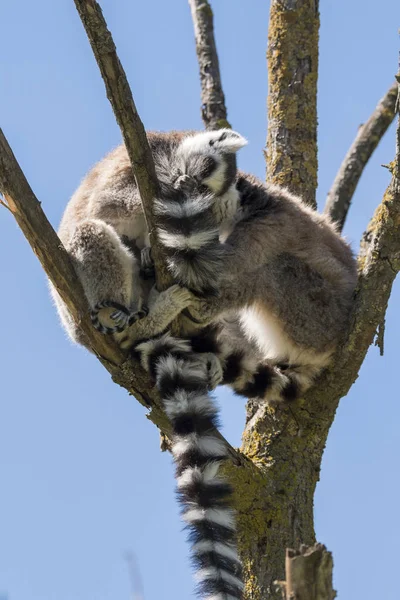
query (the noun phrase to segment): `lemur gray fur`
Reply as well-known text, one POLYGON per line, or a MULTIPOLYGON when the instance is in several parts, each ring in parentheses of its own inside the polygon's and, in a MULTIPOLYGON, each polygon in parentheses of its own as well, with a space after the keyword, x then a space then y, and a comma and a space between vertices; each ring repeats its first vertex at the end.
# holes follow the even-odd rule
MULTIPOLYGON (((167 194, 156 202, 155 209, 159 221, 158 236, 168 256, 168 263, 175 280, 205 298, 199 309, 191 306, 187 310, 200 327, 199 333, 192 338, 192 348, 196 351, 215 352, 220 358, 223 369, 223 382, 228 383, 240 394, 269 401, 292 400, 305 392, 315 378, 328 363, 348 322, 357 278, 355 262, 351 250, 326 216, 318 214, 286 190, 270 184, 264 184, 251 175, 240 173, 234 178, 235 166, 232 156, 246 141, 230 129, 187 136, 176 149, 176 156, 183 161, 184 167, 175 172, 176 181, 185 180, 178 195, 167 194), (207 184, 213 195, 204 189, 198 173, 200 164, 208 164, 207 184), (222 213, 226 230, 221 244, 221 227, 222 213)), ((187 321, 183 333, 191 333, 191 323, 187 321)), ((174 172, 175 159, 171 158, 170 174, 174 172)))
MULTIPOLYGON (((219 332, 217 342, 207 346, 217 352, 225 372, 224 380, 238 393, 267 400, 292 399, 305 391, 322 368, 327 365, 341 333, 346 326, 356 280, 355 262, 349 248, 326 217, 305 206, 302 201, 281 188, 262 183, 253 176, 236 172, 235 152, 247 142, 231 129, 194 134, 190 132, 150 133, 149 138, 161 189, 155 208, 160 222, 159 237, 169 255, 169 266, 176 281, 208 299, 200 309, 199 321, 215 326, 219 332), (243 352, 243 336, 247 341, 243 352)), ((73 257, 92 308, 94 324, 103 331, 113 331, 123 347, 161 332, 184 306, 196 302, 192 296, 177 288, 163 294, 147 318, 127 327, 141 311, 145 295, 137 258, 124 245, 120 238, 125 238, 137 254, 148 246, 148 234, 140 201, 125 148, 121 145, 91 171, 69 203, 60 227, 60 237, 73 257), (169 296, 171 308, 163 310, 163 304, 169 296), (88 247, 87 238, 94 249, 88 253, 81 250, 88 247), (94 256, 88 268, 87 257, 94 256)), ((79 336, 78 330, 57 301, 66 328, 75 339, 79 336)), ((181 334, 188 334, 194 330, 190 327, 181 334)))

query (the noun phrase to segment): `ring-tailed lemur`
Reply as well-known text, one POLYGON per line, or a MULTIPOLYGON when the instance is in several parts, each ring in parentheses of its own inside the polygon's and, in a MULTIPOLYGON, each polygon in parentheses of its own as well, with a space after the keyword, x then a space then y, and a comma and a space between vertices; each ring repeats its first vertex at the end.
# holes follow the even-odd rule
POLYGON ((232 187, 232 154, 226 153, 230 137, 237 142, 234 151, 243 145, 238 134, 228 131, 202 133, 184 139, 176 152, 186 165, 210 157, 215 169, 209 172, 207 183, 214 193, 213 197, 205 194, 197 179, 186 172, 185 188, 173 202, 162 199, 156 202, 155 210, 159 220, 158 236, 168 256, 168 265, 176 281, 205 297, 201 306, 186 309, 200 326, 216 325, 219 332, 211 345, 203 344, 204 334, 193 345, 196 350, 214 349, 221 358, 224 369, 224 380, 240 393, 270 401, 295 399, 309 387, 313 380, 328 363, 349 320, 357 277, 355 260, 349 247, 326 216, 318 214, 286 190, 270 184, 264 184, 251 175, 240 173, 232 187), (230 232, 221 244, 218 221, 219 194, 226 194, 228 188, 231 205, 236 191, 236 210, 229 220, 230 232), (210 215, 210 202, 213 207, 214 220, 210 215))
MULTIPOLYGON (((235 153, 245 142, 235 132, 221 131, 191 136, 187 134, 149 135, 161 187, 161 196, 156 205, 160 225, 159 236, 169 255, 169 266, 176 279, 204 297, 202 308, 196 311, 194 298, 187 295, 183 301, 174 303, 174 315, 185 306, 200 321, 220 330, 216 338, 202 333, 186 343, 186 355, 178 357, 182 343, 166 336, 137 346, 144 364, 150 370, 149 357, 154 356, 152 371, 162 389, 162 378, 170 373, 173 392, 162 398, 175 404, 185 379, 176 376, 177 360, 186 361, 182 366, 200 364, 207 374, 206 362, 187 350, 217 351, 222 361, 225 381, 230 382, 236 391, 267 399, 291 398, 306 389, 312 379, 328 361, 348 318, 355 281, 354 263, 349 249, 327 221, 302 205, 300 201, 281 189, 263 185, 249 175, 236 175, 235 153), (234 339, 242 333, 246 336, 245 343, 234 339), (227 238, 224 244, 219 243, 222 233, 227 238)), ((147 233, 139 198, 125 149, 120 147, 90 173, 70 202, 61 226, 60 235, 72 256, 93 312, 94 325, 114 333, 124 347, 160 332, 160 314, 164 327, 171 319, 163 315, 162 306, 168 297, 168 290, 151 307, 149 316, 131 325, 143 302, 143 295, 137 259, 128 253, 121 240, 124 236, 137 255, 147 242, 147 233)), ((240 582, 231 539, 225 548, 222 539, 205 560, 216 560, 215 565, 206 564, 199 574, 216 598, 227 599, 217 591, 227 585, 230 575, 238 579, 236 592, 229 594, 234 598, 240 594, 240 582), (221 570, 218 561, 227 561, 227 568, 221 570)), ((208 375, 203 374, 203 383, 192 397, 197 413, 190 402, 182 402, 179 421, 193 421, 194 432, 185 441, 190 468, 207 478, 211 488, 218 479, 216 468, 206 471, 204 457, 192 451, 191 444, 201 444, 201 408, 208 375)), ((218 542, 207 537, 215 525, 208 522, 197 528, 205 549, 218 542)), ((72 337, 85 344, 62 304, 58 303, 67 329, 72 337)), ((212 462, 218 463, 221 456, 211 440, 208 449, 202 448, 212 462)), ((208 489, 201 499, 218 512, 218 500, 208 489)), ((183 500, 201 511, 200 496, 186 495, 183 500)), ((179 432, 175 427, 176 443, 180 444, 179 432)))
MULTIPOLYGON (((225 380, 238 392, 268 400, 291 399, 304 392, 321 369, 327 364, 348 319, 356 277, 355 263, 348 247, 325 216, 321 216, 283 189, 262 183, 250 175, 236 173, 235 152, 246 143, 243 137, 229 129, 216 132, 148 134, 161 187, 161 196, 155 207, 160 221, 159 236, 169 256, 169 266, 176 281, 207 297, 200 312, 200 321, 216 323, 222 332, 219 355, 225 369, 225 380), (232 344, 232 331, 248 340, 245 353, 241 342, 232 344), (223 319, 228 313, 230 322, 228 330, 223 319), (222 234, 226 239, 224 244, 219 243, 222 234), (216 289, 220 297, 212 297, 216 289)), ((125 148, 119 147, 94 168, 81 185, 68 206, 60 228, 60 236, 73 257, 93 310, 94 323, 109 331, 124 328, 136 310, 140 311, 144 294, 136 259, 124 246, 120 238, 124 236, 137 253, 148 245, 148 236, 139 197, 125 148)), ((165 292, 152 316, 116 335, 124 348, 166 326, 172 320, 161 307, 169 294, 165 292)), ((75 339, 79 332, 58 301, 67 329, 75 339)), ((173 302, 172 316, 195 299, 186 296, 181 302, 173 302)), ((175 288, 174 294, 186 295, 175 288)))
MULTIPOLYGON (((173 428, 172 452, 177 466, 178 493, 183 507, 183 516, 188 525, 201 593, 215 600, 234 600, 240 598, 243 586, 235 539, 236 530, 233 511, 230 507, 231 488, 218 474, 219 465, 228 455, 227 445, 218 437, 216 408, 208 393, 208 387, 214 387, 221 380, 220 363, 209 353, 195 354, 189 342, 175 339, 167 334, 160 338, 135 345, 143 366, 153 375, 173 428)), ((125 150, 122 146, 109 156, 88 175, 67 206, 59 231, 59 235, 71 257, 90 306, 94 326, 105 333, 112 333, 123 348, 128 348, 140 339, 153 338, 167 328, 172 319, 184 308, 197 302, 191 291, 176 285, 158 295, 140 276, 138 256, 149 241, 140 200, 125 150), (149 302, 149 315, 144 308, 144 302, 149 302)), ((209 207, 208 223, 217 221, 222 229, 236 212, 238 195, 235 191, 231 199, 236 172, 235 157, 233 151, 218 175, 218 161, 197 154, 180 156, 179 145, 184 134, 161 135, 149 134, 161 187, 161 198, 166 202, 178 202, 196 173, 196 184, 202 188, 199 200, 209 207), (207 178, 214 171, 226 187, 216 203, 212 203, 207 178), (191 175, 188 181, 185 172, 189 168, 191 175)), ((90 348, 87 342, 54 289, 53 295, 64 326, 72 339, 90 348)), ((190 202, 185 203, 185 211, 199 211, 195 201, 190 209, 190 202)), ((180 215, 180 225, 185 232, 185 215, 180 215)), ((200 233, 198 244, 205 242, 200 233)))

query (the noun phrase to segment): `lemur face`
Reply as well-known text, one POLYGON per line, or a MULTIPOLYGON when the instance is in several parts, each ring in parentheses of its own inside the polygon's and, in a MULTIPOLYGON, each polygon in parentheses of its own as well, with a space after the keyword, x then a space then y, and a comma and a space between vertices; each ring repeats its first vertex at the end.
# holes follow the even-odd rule
POLYGON ((223 195, 234 182, 236 174, 236 151, 248 143, 241 135, 229 129, 223 129, 217 131, 205 132, 185 138, 178 148, 177 153, 178 164, 174 179, 176 187, 190 191, 197 186, 204 185, 216 195, 223 195))

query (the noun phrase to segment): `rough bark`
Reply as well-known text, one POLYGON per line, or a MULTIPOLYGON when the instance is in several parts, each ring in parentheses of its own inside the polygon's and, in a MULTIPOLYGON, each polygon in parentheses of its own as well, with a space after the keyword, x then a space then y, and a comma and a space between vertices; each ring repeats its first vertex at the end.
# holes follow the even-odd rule
POLYGON ((324 212, 330 215, 331 219, 337 223, 340 231, 342 230, 350 207, 351 201, 363 171, 372 154, 390 125, 394 118, 398 84, 394 83, 380 101, 366 123, 360 126, 355 139, 345 157, 341 165, 331 188, 328 194, 324 212))
POLYGON ((332 584, 332 579, 333 561, 331 553, 326 550, 325 546, 316 543, 313 547, 302 546, 299 551, 288 549, 286 552, 286 581, 280 584, 282 588, 284 600, 334 600, 336 593, 333 589, 332 584))
POLYGON ((225 103, 225 98, 222 87, 219 63, 214 35, 213 14, 210 4, 207 0, 189 0, 194 28, 197 55, 200 74, 201 92, 202 108, 201 106, 202 118, 206 129, 217 129, 231 126, 227 120, 227 111, 225 103))
POLYGON ((241 549, 247 576, 247 598, 258 600, 265 598, 278 599, 279 595, 273 584, 275 579, 284 580, 284 547, 298 547, 302 542, 310 546, 315 540, 313 525, 313 498, 328 433, 340 399, 345 396, 356 379, 368 349, 379 327, 383 322, 393 282, 400 268, 400 239, 398 234, 400 222, 400 142, 398 144, 396 160, 392 164, 393 178, 369 226, 370 235, 367 250, 360 262, 359 279, 351 328, 340 345, 331 365, 306 395, 295 406, 276 410, 265 407, 251 416, 244 433, 242 453, 256 464, 264 476, 250 482, 242 470, 238 470, 234 479, 238 495, 241 549))
POLYGON ((268 65, 268 131, 266 151, 267 171, 267 181, 286 187, 296 194, 301 196, 309 205, 316 207, 315 194, 317 183, 317 84, 318 64, 319 0, 271 0, 267 55, 268 65))

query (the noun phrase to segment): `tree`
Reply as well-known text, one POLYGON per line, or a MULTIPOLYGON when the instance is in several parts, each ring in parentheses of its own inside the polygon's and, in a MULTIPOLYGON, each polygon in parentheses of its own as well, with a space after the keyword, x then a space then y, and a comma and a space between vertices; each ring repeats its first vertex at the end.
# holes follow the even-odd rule
MULTIPOLYGON (((382 344, 384 316, 392 284, 398 269, 398 242, 395 235, 399 206, 399 183, 398 162, 391 165, 392 182, 369 227, 360 261, 360 282, 352 327, 332 366, 296 409, 265 410, 251 419, 244 433, 244 442, 241 454, 232 448, 232 463, 228 472, 235 485, 241 530, 241 549, 247 574, 247 594, 252 598, 274 597, 274 580, 283 579, 284 547, 314 543, 313 516, 313 496, 326 439, 339 399, 345 395, 354 380, 378 326, 380 330, 378 341, 382 344), (251 515, 262 515, 261 519, 252 519, 251 515)), ((271 6, 269 57, 270 94, 267 157, 268 176, 276 182, 288 186, 313 204, 315 200, 317 163, 316 132, 316 110, 318 11, 314 2, 302 1, 286 3, 274 1, 271 6)), ((91 329, 82 295, 68 261, 13 158, 4 138, 1 145, 0 184, 7 204, 73 312, 81 322, 102 362, 116 381, 128 389, 146 406, 148 397, 149 382, 137 365, 122 363, 122 355, 114 347, 91 329)), ((116 112, 139 181, 145 207, 149 205, 156 186, 141 124, 123 81, 110 36, 101 30, 103 22, 94 19, 95 1, 75 1, 83 17, 98 61, 102 65, 110 99, 116 112), (148 168, 141 171, 143 153, 148 168)), ((361 131, 343 171, 335 184, 330 195, 331 215, 343 222, 355 187, 355 170, 361 173, 371 153, 393 118, 397 91, 393 86, 372 118, 372 122, 361 131)), ((211 80, 203 78, 203 112, 206 125, 225 124, 224 102, 213 50, 210 9, 205 2, 191 2, 197 24, 199 60, 201 66, 204 55, 203 36, 208 33, 214 67, 211 80), (208 98, 210 90, 215 92, 215 97, 208 98)), ((169 428, 158 399, 152 396, 151 420, 168 436, 169 428)), ((168 283, 160 254, 157 259, 161 285, 168 283)))

